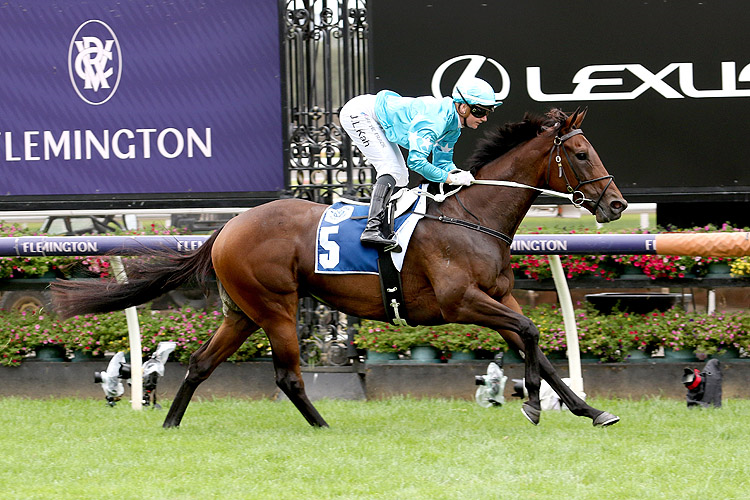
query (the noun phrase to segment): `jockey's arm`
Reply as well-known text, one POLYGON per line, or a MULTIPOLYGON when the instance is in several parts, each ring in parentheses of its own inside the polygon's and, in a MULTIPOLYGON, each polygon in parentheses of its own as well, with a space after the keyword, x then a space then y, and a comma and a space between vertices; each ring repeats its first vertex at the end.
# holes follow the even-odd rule
POLYGON ((408 155, 407 164, 409 168, 422 176, 429 181, 434 182, 446 182, 448 177, 449 171, 448 171, 436 166, 428 161, 428 154, 417 150, 410 150, 408 155))
POLYGON ((450 161, 451 169, 443 162, 438 166, 428 160, 431 153, 434 161, 435 157, 433 150, 436 140, 436 134, 430 129, 423 128, 419 130, 410 132, 409 137, 409 151, 407 161, 407 166, 412 170, 421 175, 430 182, 446 182, 449 172, 456 167, 450 161))

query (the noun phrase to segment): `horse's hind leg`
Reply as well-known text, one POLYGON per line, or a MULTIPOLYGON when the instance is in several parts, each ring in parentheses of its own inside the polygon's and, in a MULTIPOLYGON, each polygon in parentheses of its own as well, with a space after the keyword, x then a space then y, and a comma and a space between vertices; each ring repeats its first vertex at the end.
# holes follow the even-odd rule
POLYGON ((296 320, 290 321, 277 321, 270 325, 264 323, 264 329, 268 335, 271 344, 277 385, 286 395, 305 418, 310 425, 320 427, 329 427, 326 422, 312 404, 306 394, 300 366, 300 352, 296 329, 296 320))
POLYGON ((260 327, 241 312, 227 310, 225 316, 224 321, 210 339, 191 356, 187 374, 180 387, 163 424, 163 428, 178 427, 194 393, 198 386, 211 375, 214 369, 235 352, 249 336, 260 327))

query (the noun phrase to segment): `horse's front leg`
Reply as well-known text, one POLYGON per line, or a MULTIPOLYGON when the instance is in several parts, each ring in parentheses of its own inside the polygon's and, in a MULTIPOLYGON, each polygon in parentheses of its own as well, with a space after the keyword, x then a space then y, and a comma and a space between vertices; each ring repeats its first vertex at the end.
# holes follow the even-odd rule
MULTIPOLYGON (((620 418, 606 411, 597 409, 589 405, 582 399, 566 384, 562 380, 552 364, 537 346, 537 354, 542 378, 549 383, 552 388, 560 397, 564 403, 574 415, 591 418, 594 426, 607 426, 618 422, 620 418)), ((499 332, 512 348, 524 350, 522 339, 514 332, 506 330, 499 332)), ((501 302, 520 314, 521 309, 514 297, 507 295, 501 302)))
POLYGON ((538 347, 539 331, 530 319, 515 311, 476 288, 471 288, 465 292, 462 300, 458 302, 458 306, 450 309, 443 309, 443 314, 446 320, 450 322, 475 324, 493 329, 499 332, 508 331, 515 333, 520 341, 520 348, 525 352, 525 385, 529 395, 528 400, 522 405, 522 410, 527 419, 535 425, 539 423, 541 408, 539 393, 541 380, 539 363, 541 352, 538 347))
POLYGON ((523 318, 523 329, 516 333, 521 337, 524 346, 525 376, 525 386, 529 395, 529 399, 522 404, 522 412, 531 423, 535 425, 539 424, 541 413, 541 407, 539 394, 541 381, 540 370, 540 357, 543 357, 541 351, 538 346, 539 338, 539 331, 532 321, 524 316, 520 316, 523 318))

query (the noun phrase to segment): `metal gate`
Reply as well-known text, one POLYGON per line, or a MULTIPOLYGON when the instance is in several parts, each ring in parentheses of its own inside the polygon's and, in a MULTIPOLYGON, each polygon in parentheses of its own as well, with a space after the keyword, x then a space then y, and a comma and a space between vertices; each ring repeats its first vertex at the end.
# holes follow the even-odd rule
MULTIPOLYGON (((285 136, 285 155, 287 195, 322 203, 334 203, 339 196, 358 199, 369 198, 372 173, 357 150, 353 150, 348 137, 339 125, 338 112, 349 98, 368 92, 370 75, 369 42, 370 34, 366 0, 280 0, 282 39, 283 99, 285 136)), ((354 331, 356 318, 348 318, 311 298, 301 298, 298 320, 298 334, 301 345, 303 364, 344 365, 357 355, 350 341, 354 331)))
POLYGON ((370 168, 364 168, 361 156, 352 150, 349 139, 340 127, 338 117, 339 110, 348 99, 368 91, 369 69, 368 47, 369 27, 365 0, 282 0, 284 6, 283 33, 284 107, 287 146, 286 157, 288 187, 292 196, 324 203, 332 203, 340 195, 361 197, 370 183, 370 168))

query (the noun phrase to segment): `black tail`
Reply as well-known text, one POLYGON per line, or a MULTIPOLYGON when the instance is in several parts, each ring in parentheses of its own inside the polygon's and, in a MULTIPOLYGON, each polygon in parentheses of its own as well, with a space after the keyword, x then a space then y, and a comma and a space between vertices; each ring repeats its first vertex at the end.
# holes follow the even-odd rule
POLYGON ((110 279, 78 281, 58 280, 51 285, 53 308, 60 317, 66 318, 81 314, 110 312, 123 309, 148 302, 177 287, 192 280, 206 291, 213 268, 211 253, 212 247, 221 229, 219 229, 197 250, 189 254, 183 254, 171 249, 157 250, 147 253, 145 259, 133 259, 126 268, 127 282, 119 284, 114 277, 110 279))

